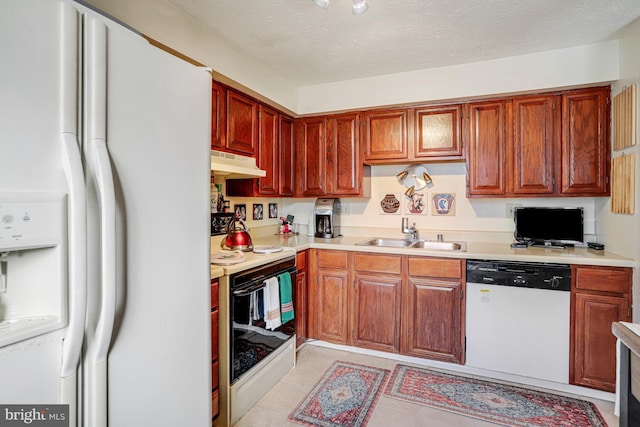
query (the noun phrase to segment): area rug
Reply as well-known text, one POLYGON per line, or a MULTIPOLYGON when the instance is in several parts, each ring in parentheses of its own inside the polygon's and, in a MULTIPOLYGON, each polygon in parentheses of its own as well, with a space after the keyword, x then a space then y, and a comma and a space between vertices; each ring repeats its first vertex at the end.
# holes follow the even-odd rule
POLYGON ((340 361, 336 361, 327 371, 321 379, 295 410, 291 412, 288 419, 297 423, 310 426, 331 427, 361 427, 365 426, 383 390, 390 371, 383 369, 340 361))
POLYGON ((581 400, 529 389, 450 374, 422 368, 418 368, 399 364, 395 369, 385 391, 386 396, 428 406, 506 426, 539 427, 605 427, 608 426, 593 403, 581 400))

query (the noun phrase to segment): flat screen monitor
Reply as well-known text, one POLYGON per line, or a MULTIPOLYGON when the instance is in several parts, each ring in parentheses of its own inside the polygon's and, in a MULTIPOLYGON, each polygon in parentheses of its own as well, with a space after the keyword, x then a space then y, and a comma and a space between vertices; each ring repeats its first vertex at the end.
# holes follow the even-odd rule
POLYGON ((582 243, 584 239, 583 208, 547 207, 516 207, 514 210, 515 229, 514 236, 517 241, 523 241, 535 244, 569 244, 582 243))

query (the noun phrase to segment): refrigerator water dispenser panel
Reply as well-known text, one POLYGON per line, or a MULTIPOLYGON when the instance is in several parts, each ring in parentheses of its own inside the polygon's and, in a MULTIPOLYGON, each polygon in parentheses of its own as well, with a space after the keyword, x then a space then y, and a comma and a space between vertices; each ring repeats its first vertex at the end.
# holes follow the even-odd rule
POLYGON ((59 193, 21 192, 0 192, 0 347, 64 327, 67 323, 67 234, 66 195, 59 193))

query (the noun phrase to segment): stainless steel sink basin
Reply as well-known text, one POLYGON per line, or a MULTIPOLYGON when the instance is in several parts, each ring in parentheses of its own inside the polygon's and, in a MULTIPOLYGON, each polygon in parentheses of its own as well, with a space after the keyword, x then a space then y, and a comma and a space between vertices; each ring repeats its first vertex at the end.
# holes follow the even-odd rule
POLYGON ((412 246, 415 242, 408 240, 403 239, 381 238, 372 238, 362 242, 356 243, 356 245, 368 246, 385 247, 396 247, 400 248, 412 246))
POLYGON ((457 251, 462 249, 461 243, 453 242, 426 241, 422 240, 418 241, 411 245, 412 248, 430 249, 437 250, 457 251))
POLYGON ((413 241, 404 239, 382 238, 374 237, 361 242, 356 243, 356 245, 365 246, 384 247, 407 248, 411 248, 433 250, 456 251, 464 251, 464 244, 458 242, 436 241, 423 240, 413 241))

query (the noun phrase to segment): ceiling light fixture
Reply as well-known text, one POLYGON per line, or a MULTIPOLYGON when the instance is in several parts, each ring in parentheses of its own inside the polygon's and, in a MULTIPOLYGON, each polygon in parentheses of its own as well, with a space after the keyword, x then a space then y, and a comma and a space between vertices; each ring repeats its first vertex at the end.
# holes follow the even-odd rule
MULTIPOLYGON (((353 4, 352 7, 352 11, 354 15, 359 15, 363 14, 367 11, 369 7, 366 0, 352 0, 353 4)), ((330 0, 311 0, 314 4, 326 10, 329 6, 330 0)))
POLYGON ((354 15, 359 15, 363 14, 367 11, 369 7, 366 1, 367 0, 353 0, 353 2, 352 11, 354 15))

